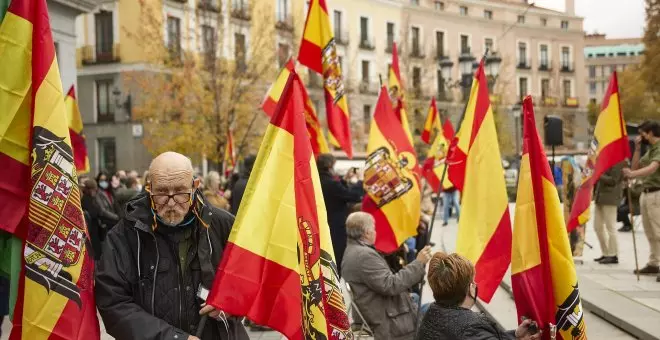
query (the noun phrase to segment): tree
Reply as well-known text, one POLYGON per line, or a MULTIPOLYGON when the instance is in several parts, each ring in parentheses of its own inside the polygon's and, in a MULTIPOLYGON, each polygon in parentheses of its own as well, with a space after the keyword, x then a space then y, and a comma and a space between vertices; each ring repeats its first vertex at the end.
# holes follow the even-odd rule
POLYGON ((191 28, 181 27, 181 44, 168 41, 167 45, 162 37, 164 28, 173 24, 168 22, 166 27, 159 5, 145 0, 140 0, 142 26, 133 35, 142 42, 154 72, 142 72, 129 74, 130 81, 138 85, 141 92, 140 100, 135 110, 135 118, 142 121, 145 127, 145 145, 153 154, 168 150, 176 150, 200 159, 204 157, 218 165, 222 162, 228 129, 232 129, 236 144, 235 149, 238 155, 244 155, 257 150, 267 119, 260 106, 269 85, 276 77, 278 60, 282 64, 296 48, 298 39, 292 15, 274 19, 272 3, 263 1, 251 1, 249 7, 226 10, 214 7, 212 1, 200 2, 195 9, 185 5, 184 10, 188 16, 194 18, 195 26, 191 28), (276 53, 275 44, 280 49, 276 53))
POLYGON ((642 62, 641 77, 646 84, 646 89, 648 93, 656 102, 660 101, 660 77, 657 77, 657 70, 660 69, 660 0, 645 0, 646 4, 646 24, 645 33, 643 37, 643 41, 645 50, 644 57, 642 62))
POLYGON ((644 66, 631 66, 619 75, 619 87, 621 108, 627 122, 639 122, 659 116, 657 109, 656 98, 653 94, 653 90, 648 87, 652 85, 647 82, 647 78, 644 74, 644 66))

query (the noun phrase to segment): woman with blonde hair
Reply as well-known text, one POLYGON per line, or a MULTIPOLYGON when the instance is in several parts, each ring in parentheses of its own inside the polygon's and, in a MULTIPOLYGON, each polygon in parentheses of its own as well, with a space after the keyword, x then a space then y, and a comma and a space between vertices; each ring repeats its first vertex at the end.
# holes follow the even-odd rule
POLYGON ((207 175, 204 180, 204 190, 203 194, 209 203, 218 208, 223 209, 229 211, 229 204, 227 199, 221 194, 220 189, 221 178, 218 172, 214 171, 210 171, 207 175))
POLYGON ((534 340, 541 338, 541 332, 534 332, 535 328, 534 324, 530 319, 526 320, 514 331, 501 332, 496 325, 482 314, 470 311, 477 298, 478 290, 475 280, 475 268, 469 260, 455 253, 449 255, 439 251, 430 259, 427 280, 433 292, 434 300, 425 315, 416 338, 422 340, 430 339, 439 340, 509 340, 513 339, 534 340))

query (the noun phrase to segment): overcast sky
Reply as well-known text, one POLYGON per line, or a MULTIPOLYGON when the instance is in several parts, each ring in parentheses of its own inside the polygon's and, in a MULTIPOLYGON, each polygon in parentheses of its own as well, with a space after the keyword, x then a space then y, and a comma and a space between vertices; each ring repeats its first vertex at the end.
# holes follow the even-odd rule
MULTIPOLYGON (((645 14, 644 9, 644 0, 575 0, 577 15, 584 17, 584 30, 589 33, 596 31, 600 33, 606 33, 609 38, 617 38, 642 37, 643 31, 645 14)), ((565 0, 535 0, 535 4, 539 6, 564 11, 565 0)))

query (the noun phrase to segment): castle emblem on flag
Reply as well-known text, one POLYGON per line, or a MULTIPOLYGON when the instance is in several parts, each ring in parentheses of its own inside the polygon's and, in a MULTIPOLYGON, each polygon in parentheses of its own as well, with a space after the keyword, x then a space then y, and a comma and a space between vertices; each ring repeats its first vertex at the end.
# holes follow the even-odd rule
POLYGON ((341 74, 341 66, 339 63, 339 58, 336 52, 335 40, 332 38, 323 50, 322 59, 324 74, 324 86, 332 93, 334 93, 334 103, 336 104, 345 92, 341 74))
POLYGON ((80 192, 77 186, 75 169, 72 150, 62 137, 57 136, 47 129, 36 126, 34 130, 31 177, 33 183, 30 202, 29 217, 30 228, 26 239, 27 243, 24 252, 26 276, 46 288, 62 295, 81 305, 80 291, 67 268, 79 264, 86 239, 84 219, 80 206, 80 192))
POLYGON ((403 158, 399 160, 395 160, 391 158, 389 150, 384 147, 380 147, 367 157, 365 168, 365 177, 364 186, 367 193, 374 201, 379 208, 403 195, 413 187, 412 181, 403 175, 402 171, 408 164, 407 158, 403 158))

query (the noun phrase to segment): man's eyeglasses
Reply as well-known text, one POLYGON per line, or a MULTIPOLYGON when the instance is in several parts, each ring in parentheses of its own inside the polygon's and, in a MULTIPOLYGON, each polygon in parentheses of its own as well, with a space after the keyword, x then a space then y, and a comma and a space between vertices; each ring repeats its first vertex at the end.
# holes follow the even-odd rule
POLYGON ((169 195, 167 194, 151 194, 152 199, 154 203, 160 205, 164 205, 169 203, 170 199, 173 199, 176 203, 180 204, 189 202, 191 198, 191 192, 187 192, 185 193, 177 193, 169 195))

